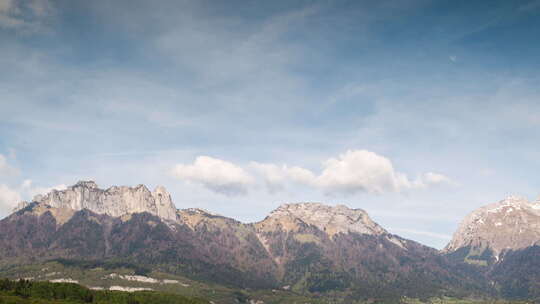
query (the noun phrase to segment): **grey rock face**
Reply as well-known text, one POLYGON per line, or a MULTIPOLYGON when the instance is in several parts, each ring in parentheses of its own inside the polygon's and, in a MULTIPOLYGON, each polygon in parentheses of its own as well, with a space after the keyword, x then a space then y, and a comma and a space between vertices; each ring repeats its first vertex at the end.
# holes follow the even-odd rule
POLYGON ((331 236, 340 233, 344 233, 353 232, 363 234, 379 235, 387 233, 385 230, 372 220, 364 210, 358 209, 351 209, 343 205, 334 206, 330 206, 319 203, 298 203, 296 204, 286 204, 282 205, 271 213, 263 222, 267 225, 279 225, 286 230, 294 230, 295 224, 300 221, 306 224, 315 226, 320 230, 325 232, 331 236))
POLYGON ((50 206, 54 208, 68 208, 74 210, 78 210, 87 209, 96 213, 117 217, 134 213, 148 212, 166 220, 176 220, 176 209, 167 191, 161 186, 157 187, 154 192, 150 192, 144 185, 139 185, 135 187, 119 186, 114 186, 105 190, 99 189, 95 182, 91 181, 81 181, 76 184, 63 191, 54 190, 42 197, 35 197, 36 203, 50 206))
POLYGON ((499 202, 482 207, 469 214, 462 222, 458 229, 454 234, 453 238, 443 251, 450 253, 469 246, 471 250, 478 254, 487 249, 491 250, 496 260, 498 260, 500 253, 507 249, 522 249, 536 244, 540 244, 540 202, 529 202, 523 198, 512 196, 499 202))
MULTIPOLYGON (((199 209, 191 209, 177 210, 164 186, 158 186, 152 193, 143 184, 134 187, 120 186, 113 186, 105 190, 99 188, 95 181, 80 181, 64 190, 53 190, 47 194, 34 197, 33 201, 39 206, 48 206, 60 210, 71 210, 76 211, 87 209, 98 214, 103 214, 115 217, 145 212, 155 215, 163 219, 190 224, 197 223, 203 218, 210 218, 218 215, 199 209)), ((313 225, 330 236, 341 233, 355 232, 355 233, 375 235, 388 234, 385 230, 372 220, 364 210, 358 209, 351 209, 343 205, 331 206, 318 203, 290 203, 282 205, 275 210, 264 220, 254 224, 272 230, 277 229, 296 230, 299 224, 313 225)), ((14 211, 21 210, 30 204, 26 202, 21 202, 14 211)), ((68 220, 63 218, 62 222, 68 220)))

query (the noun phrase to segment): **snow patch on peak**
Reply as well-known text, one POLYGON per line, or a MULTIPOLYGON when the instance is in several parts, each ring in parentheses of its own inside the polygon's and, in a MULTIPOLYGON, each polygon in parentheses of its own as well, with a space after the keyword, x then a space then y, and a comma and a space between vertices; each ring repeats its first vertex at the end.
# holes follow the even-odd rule
POLYGON ((447 252, 451 252, 467 246, 482 248, 489 247, 493 252, 496 257, 502 250, 511 249, 518 249, 527 247, 530 242, 540 240, 540 204, 537 202, 532 203, 523 197, 512 195, 498 202, 487 205, 475 210, 465 217, 452 239, 443 251, 447 252))
POLYGON ((509 196, 503 200, 496 203, 491 204, 481 208, 477 210, 492 213, 496 212, 500 212, 503 208, 507 207, 511 207, 515 208, 519 210, 522 208, 530 208, 532 204, 526 199, 526 198, 518 196, 513 195, 509 196))

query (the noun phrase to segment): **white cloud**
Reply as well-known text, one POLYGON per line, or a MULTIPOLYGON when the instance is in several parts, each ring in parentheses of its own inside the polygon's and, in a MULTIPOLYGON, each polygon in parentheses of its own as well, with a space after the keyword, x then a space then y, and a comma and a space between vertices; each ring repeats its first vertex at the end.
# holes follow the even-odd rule
POLYGON ((446 176, 441 174, 432 172, 429 172, 424 174, 422 179, 422 183, 426 185, 438 185, 442 184, 453 185, 457 185, 457 183, 453 181, 453 180, 446 176))
POLYGON ((16 191, 10 188, 6 185, 4 184, 0 184, 0 209, 10 211, 22 200, 20 194, 16 191))
POLYGON ((17 154, 15 149, 11 148, 8 148, 8 157, 12 159, 16 159, 17 158, 17 154))
POLYGON ((398 192, 404 189, 411 188, 412 184, 405 174, 396 172, 390 160, 373 152, 365 150, 350 150, 336 158, 329 159, 323 163, 324 169, 322 173, 317 179, 317 185, 323 189, 326 193, 347 193, 352 194, 358 192, 379 193, 392 192, 398 192))
POLYGON ((4 170, 7 166, 7 161, 4 155, 0 154, 0 172, 4 170))
POLYGON ((32 187, 32 180, 27 179, 22 182, 21 185, 15 188, 11 188, 7 185, 3 184, 0 184, 0 213, 5 212, 11 212, 14 207, 20 202, 24 200, 28 200, 32 199, 37 195, 44 195, 52 191, 53 189, 58 190, 64 190, 68 187, 64 184, 60 184, 52 187, 32 187))
POLYGON ((43 195, 47 194, 53 190, 64 190, 68 188, 65 184, 61 184, 50 187, 32 187, 32 180, 28 179, 24 180, 20 188, 20 191, 26 195, 24 196, 26 196, 33 199, 37 195, 43 195))
POLYGON ((318 188, 328 194, 354 194, 360 192, 379 194, 390 192, 398 192, 444 184, 457 185, 451 179, 442 174, 430 172, 424 174, 419 178, 413 181, 405 174, 396 171, 392 163, 388 158, 366 150, 350 150, 335 158, 331 158, 323 162, 323 170, 318 176, 311 171, 300 167, 290 167, 286 165, 264 164, 252 162, 250 166, 262 175, 265 183, 271 193, 283 189, 288 182, 294 182, 318 188))
POLYGON ((193 164, 177 164, 173 169, 173 175, 178 178, 193 183, 200 184, 214 192, 230 196, 246 194, 249 186, 254 183, 253 177, 240 167, 226 161, 206 156, 198 156, 193 164))
POLYGON ((290 167, 286 165, 279 166, 274 164, 253 162, 249 165, 261 174, 270 193, 272 193, 283 190, 285 183, 290 180, 291 181, 302 184, 311 185, 315 184, 316 180, 316 176, 309 170, 299 167, 290 167))
POLYGON ((17 175, 19 174, 19 170, 17 168, 13 167, 8 164, 7 159, 4 155, 0 154, 0 176, 10 176, 17 175))
MULTIPOLYGON (((33 187, 30 178, 22 182, 20 186, 11 188, 11 187, 5 184, 0 184, 0 212, 5 211, 10 212, 21 200, 29 199, 39 194, 45 194, 49 192, 53 189, 62 190, 67 188, 66 185, 62 184, 51 187, 33 187)), ((0 177, 12 177, 20 174, 20 169, 12 166, 8 163, 8 159, 4 155, 0 154, 0 177)), ((15 150, 10 149, 9 154, 9 159, 15 159, 16 157, 15 150)), ((2 4, 0 4, 0 11, 3 9, 2 4)))

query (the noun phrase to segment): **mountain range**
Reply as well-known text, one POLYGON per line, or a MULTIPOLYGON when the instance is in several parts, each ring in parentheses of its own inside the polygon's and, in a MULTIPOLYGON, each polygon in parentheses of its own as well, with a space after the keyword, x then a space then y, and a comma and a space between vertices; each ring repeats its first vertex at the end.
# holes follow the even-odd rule
POLYGON ((165 187, 157 187, 153 192, 143 185, 133 187, 115 186, 102 190, 93 181, 82 181, 61 191, 54 190, 43 196, 37 196, 30 202, 21 202, 10 216, 0 220, 0 274, 21 275, 14 270, 58 260, 71 265, 112 264, 150 270, 241 290, 278 290, 317 297, 339 298, 344 304, 359 300, 444 297, 477 297, 520 299, 539 299, 540 293, 540 203, 512 197, 474 211, 465 218, 448 245, 440 251, 390 233, 372 220, 364 210, 318 203, 283 204, 263 220, 255 223, 244 223, 200 209, 176 209, 165 187))

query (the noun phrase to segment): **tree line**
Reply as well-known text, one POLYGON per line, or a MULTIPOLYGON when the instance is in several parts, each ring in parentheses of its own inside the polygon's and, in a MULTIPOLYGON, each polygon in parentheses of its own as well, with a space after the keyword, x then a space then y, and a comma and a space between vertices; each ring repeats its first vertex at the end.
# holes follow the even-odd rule
POLYGON ((0 304, 76 304, 80 303, 113 304, 200 304, 209 302, 202 299, 185 297, 180 295, 151 291, 130 292, 114 291, 91 290, 78 284, 70 283, 54 283, 42 281, 16 280, 0 279, 0 304))

